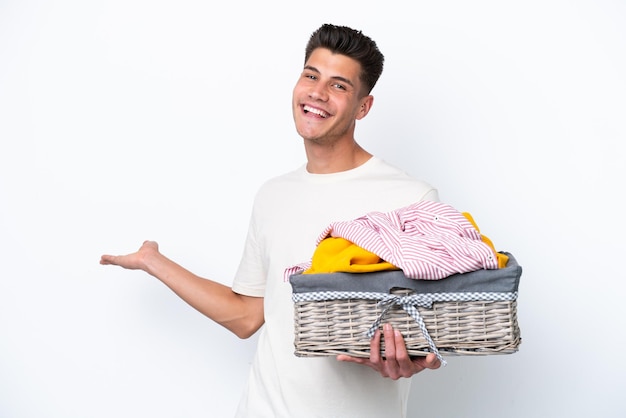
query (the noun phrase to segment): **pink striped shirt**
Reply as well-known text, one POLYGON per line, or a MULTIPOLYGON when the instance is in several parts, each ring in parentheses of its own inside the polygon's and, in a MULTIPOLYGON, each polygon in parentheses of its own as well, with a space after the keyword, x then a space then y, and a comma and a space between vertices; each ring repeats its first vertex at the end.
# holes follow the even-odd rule
MULTIPOLYGON (((329 236, 344 238, 400 268, 407 277, 417 279, 436 280, 458 273, 463 273, 484 269, 498 269, 497 258, 490 246, 482 241, 479 231, 467 220, 463 214, 448 204, 430 201, 421 201, 390 212, 371 212, 354 220, 332 222, 320 235, 317 244, 329 236)), ((311 260, 288 268, 285 272, 286 279, 292 274, 306 270, 311 266, 311 260)))

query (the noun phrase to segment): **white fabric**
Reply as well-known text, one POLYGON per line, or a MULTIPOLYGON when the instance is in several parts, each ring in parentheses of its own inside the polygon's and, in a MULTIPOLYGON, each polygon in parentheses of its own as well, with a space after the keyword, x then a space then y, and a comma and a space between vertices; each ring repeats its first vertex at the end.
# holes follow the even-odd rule
POLYGON ((308 173, 304 166, 295 171, 268 181, 259 191, 256 197, 243 256, 233 284, 233 291, 246 295, 264 297, 265 311, 265 324, 261 330, 256 354, 251 369, 248 382, 236 416, 250 418, 330 418, 405 417, 410 379, 393 380, 384 378, 370 368, 355 364, 338 362, 334 357, 318 358, 299 358, 294 355, 293 305, 290 284, 283 279, 284 269, 312 257, 320 231, 333 221, 349 220, 371 211, 389 211, 420 200, 438 200, 437 191, 426 183, 413 179, 403 172, 374 157, 360 167, 345 172, 321 175, 308 173))

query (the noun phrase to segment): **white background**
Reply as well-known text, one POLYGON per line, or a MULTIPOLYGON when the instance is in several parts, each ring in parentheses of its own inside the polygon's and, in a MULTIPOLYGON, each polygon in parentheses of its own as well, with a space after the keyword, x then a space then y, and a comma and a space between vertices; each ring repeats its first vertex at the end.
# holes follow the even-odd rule
POLYGON ((304 163, 304 151, 291 122, 290 93, 302 67, 304 47, 310 33, 324 22, 354 26, 375 38, 386 57, 386 68, 375 91, 375 108, 357 127, 357 138, 366 149, 438 187, 442 200, 470 213, 498 249, 512 252, 524 268, 518 302, 523 342, 518 353, 506 356, 452 357, 445 368, 415 376, 410 405, 410 417, 625 417, 624 303, 624 152, 626 104, 626 4, 622 1, 397 1, 237 2, 117 0, 0 1, 0 416, 4 418, 49 417, 232 417, 252 356, 256 339, 242 341, 188 307, 157 280, 145 274, 97 264, 101 253, 131 253, 146 239, 158 240, 164 253, 196 273, 229 284, 240 257, 253 195, 262 181, 304 163))

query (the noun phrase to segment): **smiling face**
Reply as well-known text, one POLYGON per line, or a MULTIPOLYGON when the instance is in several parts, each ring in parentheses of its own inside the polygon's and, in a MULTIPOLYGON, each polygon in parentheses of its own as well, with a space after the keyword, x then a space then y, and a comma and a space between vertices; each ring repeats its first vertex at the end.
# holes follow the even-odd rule
POLYGON ((365 116, 371 107, 372 97, 368 96, 361 97, 362 84, 359 76, 361 69, 359 62, 342 54, 333 54, 329 49, 319 48, 314 50, 305 64, 303 71, 293 90, 293 116, 297 132, 306 141, 322 145, 335 143, 341 141, 354 141, 354 134, 355 122, 365 116))

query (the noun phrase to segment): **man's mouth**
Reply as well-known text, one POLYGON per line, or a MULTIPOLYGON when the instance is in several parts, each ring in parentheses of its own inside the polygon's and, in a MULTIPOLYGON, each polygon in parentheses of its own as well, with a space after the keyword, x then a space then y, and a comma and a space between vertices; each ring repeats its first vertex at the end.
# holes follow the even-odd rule
POLYGON ((304 112, 307 113, 313 113, 321 117, 322 118, 326 118, 330 116, 330 115, 322 110, 305 105, 303 107, 304 112))

